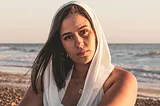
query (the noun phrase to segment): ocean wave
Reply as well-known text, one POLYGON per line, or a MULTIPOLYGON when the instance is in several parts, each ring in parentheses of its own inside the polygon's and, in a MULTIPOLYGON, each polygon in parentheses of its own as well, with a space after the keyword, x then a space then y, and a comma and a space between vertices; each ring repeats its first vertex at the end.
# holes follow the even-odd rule
POLYGON ((147 69, 139 68, 123 68, 129 71, 132 71, 144 73, 152 73, 159 74, 160 76, 160 70, 147 69))
POLYGON ((148 69, 140 69, 140 68, 123 68, 131 72, 138 78, 140 78, 140 77, 146 80, 146 79, 149 79, 149 80, 159 80, 160 81, 160 70, 148 70, 148 69), (146 79, 145 78, 146 78, 146 79))
POLYGON ((149 51, 151 52, 139 53, 134 56, 140 57, 149 56, 158 56, 159 55, 160 57, 160 51, 149 51))
POLYGON ((2 54, 2 56, 0 53, 0 61, 4 61, 13 62, 32 62, 33 61, 35 57, 34 56, 24 55, 17 55, 19 56, 13 55, 6 55, 2 54))
POLYGON ((16 47, 12 47, 8 50, 18 51, 27 52, 37 52, 37 50, 36 49, 32 49, 20 48, 16 47))
POLYGON ((10 47, 6 46, 2 46, 1 48, 0 46, 0 51, 5 51, 10 49, 10 47))
POLYGON ((15 65, 11 64, 13 65, 0 65, 0 66, 9 67, 17 67, 22 68, 20 67, 25 68, 31 68, 31 66, 29 65, 15 65))
POLYGON ((38 50, 34 49, 21 48, 17 47, 0 47, 0 51, 15 51, 28 52, 38 52, 38 50))

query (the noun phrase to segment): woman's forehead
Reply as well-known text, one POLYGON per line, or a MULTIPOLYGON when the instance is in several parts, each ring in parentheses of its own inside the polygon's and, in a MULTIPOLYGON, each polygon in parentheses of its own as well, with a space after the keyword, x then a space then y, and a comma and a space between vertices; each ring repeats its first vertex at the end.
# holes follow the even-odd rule
POLYGON ((88 25, 86 26, 90 27, 90 22, 83 16, 79 14, 75 13, 76 14, 73 14, 64 19, 62 23, 61 30, 66 29, 73 28, 71 27, 79 28, 84 25, 88 25))

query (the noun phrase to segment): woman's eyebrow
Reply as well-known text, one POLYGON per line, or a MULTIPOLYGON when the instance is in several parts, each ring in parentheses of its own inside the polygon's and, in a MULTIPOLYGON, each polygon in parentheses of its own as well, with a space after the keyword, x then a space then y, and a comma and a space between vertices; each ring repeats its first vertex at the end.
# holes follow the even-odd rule
POLYGON ((81 26, 79 29, 78 27, 79 30, 85 27, 88 27, 88 25, 85 25, 81 26))
POLYGON ((67 32, 63 34, 62 33, 62 37, 69 34, 73 34, 71 32, 67 32))

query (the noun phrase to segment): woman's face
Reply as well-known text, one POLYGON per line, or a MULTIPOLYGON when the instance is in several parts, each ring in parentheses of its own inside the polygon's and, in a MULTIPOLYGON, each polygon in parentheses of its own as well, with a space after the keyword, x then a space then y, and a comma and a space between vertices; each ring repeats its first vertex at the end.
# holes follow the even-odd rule
POLYGON ((96 37, 94 32, 89 21, 83 16, 77 13, 76 13, 69 16, 63 20, 60 32, 60 37, 62 44, 65 49, 65 50, 69 56, 75 63, 84 64, 89 63, 92 59, 94 55, 96 48, 96 37))

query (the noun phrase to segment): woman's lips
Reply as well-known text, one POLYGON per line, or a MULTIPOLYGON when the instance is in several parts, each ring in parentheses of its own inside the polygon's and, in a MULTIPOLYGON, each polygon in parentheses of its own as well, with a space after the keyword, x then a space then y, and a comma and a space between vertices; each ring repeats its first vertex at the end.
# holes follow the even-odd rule
POLYGON ((81 51, 78 53, 77 54, 78 56, 82 56, 86 55, 89 51, 90 50, 84 50, 86 51, 81 51))

